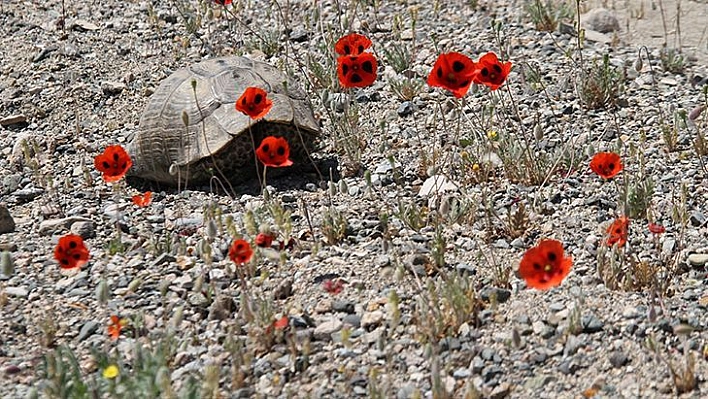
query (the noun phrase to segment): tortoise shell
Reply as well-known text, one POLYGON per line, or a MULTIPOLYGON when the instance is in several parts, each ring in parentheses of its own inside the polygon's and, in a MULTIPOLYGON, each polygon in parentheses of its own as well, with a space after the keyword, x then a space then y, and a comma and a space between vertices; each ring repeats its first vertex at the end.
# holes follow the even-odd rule
POLYGON ((130 176, 169 185, 186 184, 207 184, 211 178, 226 179, 237 184, 254 176, 257 165, 254 152, 264 137, 272 135, 286 138, 291 147, 291 160, 304 162, 314 148, 320 129, 304 92, 297 83, 269 64, 242 57, 226 57, 207 60, 177 71, 163 81, 152 95, 141 116, 138 132, 127 148, 134 164, 129 172, 130 176), (274 106, 264 118, 254 121, 235 109, 235 102, 249 85, 265 89, 274 106))

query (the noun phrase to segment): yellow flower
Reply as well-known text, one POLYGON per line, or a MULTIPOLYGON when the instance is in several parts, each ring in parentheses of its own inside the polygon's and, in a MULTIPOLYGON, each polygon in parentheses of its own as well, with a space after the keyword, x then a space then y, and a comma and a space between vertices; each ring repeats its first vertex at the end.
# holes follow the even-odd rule
POLYGON ((472 166, 472 170, 474 171, 478 171, 480 169, 480 165, 476 163, 475 162, 472 166))
POLYGON ((496 139, 498 135, 497 131, 493 130, 489 130, 487 133, 488 139, 493 140, 495 140, 496 139))
POLYGON ((113 364, 108 366, 103 370, 102 374, 104 378, 108 379, 112 379, 118 376, 119 374, 119 368, 115 365, 113 364))

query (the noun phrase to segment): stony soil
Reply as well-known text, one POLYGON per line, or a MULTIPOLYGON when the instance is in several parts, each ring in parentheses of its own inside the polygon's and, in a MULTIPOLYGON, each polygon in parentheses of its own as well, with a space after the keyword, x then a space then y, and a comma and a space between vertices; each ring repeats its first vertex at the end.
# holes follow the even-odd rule
POLYGON ((655 35, 664 36, 654 12, 636 20, 629 11, 640 2, 625 2, 617 8, 621 31, 583 44, 583 58, 588 68, 604 54, 624 76, 618 102, 606 109, 588 110, 579 97, 580 70, 573 33, 539 33, 523 11, 523 2, 416 2, 384 2, 378 9, 355 2, 252 2, 236 10, 237 21, 210 3, 191 1, 149 2, 136 0, 121 2, 61 2, 0 2, 0 199, 17 226, 0 237, 0 246, 13 257, 14 275, 0 277, 0 397, 14 398, 45 390, 43 358, 60 344, 74 349, 85 377, 102 378, 90 348, 99 348, 119 360, 128 375, 136 342, 149 346, 173 333, 179 345, 169 367, 175 392, 187 385, 188 375, 203 380, 209 365, 216 365, 222 397, 444 397, 462 397, 573 398, 581 397, 660 398, 678 395, 666 361, 683 366, 684 351, 695 360, 697 387, 680 398, 706 397, 708 368, 708 237, 708 156, 698 157, 692 145, 699 132, 707 133, 705 115, 677 127, 675 148, 670 153, 660 128, 707 101, 703 91, 708 82, 705 29, 699 23, 708 10, 704 2, 682 1, 683 10, 692 10, 681 24, 688 61, 683 71, 667 71, 661 64, 655 35), (177 69, 207 57, 246 54, 285 69, 303 84, 324 127, 317 167, 269 179, 270 201, 291 213, 286 223, 277 223, 256 182, 236 186, 232 196, 193 186, 182 190, 142 185, 113 190, 93 167, 93 159, 107 144, 127 144, 137 130, 142 109, 159 83, 177 69), (643 170, 655 187, 650 199, 653 219, 668 229, 658 238, 649 234, 645 217, 633 220, 626 255, 655 269, 663 290, 659 298, 649 288, 617 289, 601 279, 597 260, 606 225, 623 210, 619 193, 625 179, 636 182, 643 170), (407 102, 397 96, 391 82, 425 79, 439 51, 460 51, 476 59, 486 51, 500 51, 493 23, 499 21, 505 51, 515 66, 506 87, 493 95, 476 87, 461 104, 440 90, 424 87, 407 102), (321 83, 312 65, 334 66, 333 40, 351 30, 369 35, 380 62, 379 79, 372 87, 345 94, 328 68, 321 83), (259 325, 243 320, 243 289, 225 252, 235 234, 255 238, 246 215, 297 243, 292 250, 258 252, 248 292, 269 320, 259 325), (530 289, 513 272, 524 252, 545 236, 561 240, 575 263, 561 287, 544 292, 530 289), (560 164, 540 185, 513 174, 508 154, 520 134, 530 138, 536 156, 560 164), (52 254, 57 238, 71 230, 86 236, 92 259, 78 275, 61 275, 52 254), (586 167, 594 151, 620 149, 627 167, 619 179, 604 183, 586 167), (362 145, 360 161, 342 151, 343 110, 354 107, 361 115, 348 140, 362 145), (468 303, 477 306, 453 319, 445 288, 469 288, 468 303), (226 343, 233 338, 244 344, 243 382, 233 383, 234 365, 226 343), (133 320, 134 327, 112 342, 104 331, 113 313, 133 320), (399 74, 384 53, 407 47, 413 61, 409 70, 399 74), (267 322, 288 314, 287 334, 263 344, 267 322), (217 220, 233 219, 230 230, 219 222, 209 255, 205 255, 212 209, 219 209, 217 220), (138 209, 128 197, 148 187, 155 192, 152 205, 138 209), (334 298, 322 289, 322 280, 341 278, 345 289, 334 298), (441 195, 428 188, 430 175, 446 176, 449 185, 441 195), (523 205, 528 214, 518 231, 508 228, 509 217, 523 205), (95 292, 104 277, 110 300, 102 306, 95 292), (649 56, 636 71, 637 47, 647 44, 649 56), (503 158, 501 165, 484 163, 497 157, 484 151, 492 148, 503 158), (115 253, 116 224, 124 249, 115 253), (436 270, 433 259, 443 251, 444 264, 436 270), (497 142, 488 143, 487 131, 497 131, 497 142), (183 318, 176 330, 173 317, 180 310, 183 318), (188 29, 196 14, 201 17, 195 30, 188 29), (660 358, 650 350, 648 342, 656 342, 660 358), (205 286, 219 294, 212 301, 205 286))

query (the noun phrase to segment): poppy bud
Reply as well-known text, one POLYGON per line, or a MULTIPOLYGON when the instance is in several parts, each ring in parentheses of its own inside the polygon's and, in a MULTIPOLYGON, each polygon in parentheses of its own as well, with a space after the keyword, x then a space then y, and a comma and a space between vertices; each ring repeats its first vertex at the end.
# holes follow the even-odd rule
POLYGON ((210 219, 207 224, 206 232, 208 238, 213 240, 216 237, 217 233, 217 228, 216 223, 214 219, 210 219))
POLYGON ((189 126, 189 117, 188 113, 184 110, 183 109, 181 116, 183 123, 185 126, 189 126))
POLYGON ((544 134, 540 124, 536 124, 534 127, 534 135, 536 140, 539 141, 543 140, 544 136, 544 134))
POLYGON ((14 272, 14 263, 11 255, 9 251, 3 251, 0 255, 0 274, 5 275, 3 276, 10 277, 14 272))
POLYGON ((135 278, 129 283, 128 288, 127 286, 129 292, 136 292, 140 287, 142 283, 142 280, 139 278, 135 278))
POLYGON ((170 165, 169 170, 169 174, 172 176, 174 176, 178 174, 179 170, 179 166, 175 163, 174 163, 170 165))
POLYGON ((106 282, 105 278, 102 278, 96 288, 96 297, 99 304, 104 305, 107 303, 108 298, 109 294, 107 282, 106 282))
POLYGON ((339 182, 339 189, 340 193, 345 194, 349 193, 348 186, 344 180, 342 178, 339 182))
POLYGON ((634 61, 633 66, 636 71, 640 73, 643 68, 643 62, 641 56, 637 56, 639 57, 634 61))
POLYGON ((176 329, 181 324, 183 317, 184 306, 182 305, 177 307, 174 314, 172 318, 172 327, 176 329))
POLYGON ((705 105, 700 105, 698 106, 697 106, 690 112, 688 116, 689 120, 694 121, 700 116, 705 109, 705 105))
POLYGON ((273 235, 268 233, 260 233, 256 236, 255 240, 255 244, 259 247, 264 247, 266 248, 271 247, 273 240, 273 235))

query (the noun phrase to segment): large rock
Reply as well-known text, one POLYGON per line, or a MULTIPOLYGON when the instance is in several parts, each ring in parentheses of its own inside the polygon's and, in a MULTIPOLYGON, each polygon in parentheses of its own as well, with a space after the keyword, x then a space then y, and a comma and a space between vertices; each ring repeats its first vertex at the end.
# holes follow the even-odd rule
POLYGON ((618 20, 612 11, 602 8, 598 8, 589 11, 589 12, 581 16, 582 25, 585 28, 602 33, 609 33, 621 30, 618 20))
POLYGON ((14 231, 16 225, 9 211, 5 205, 0 204, 0 234, 8 233, 14 231))

